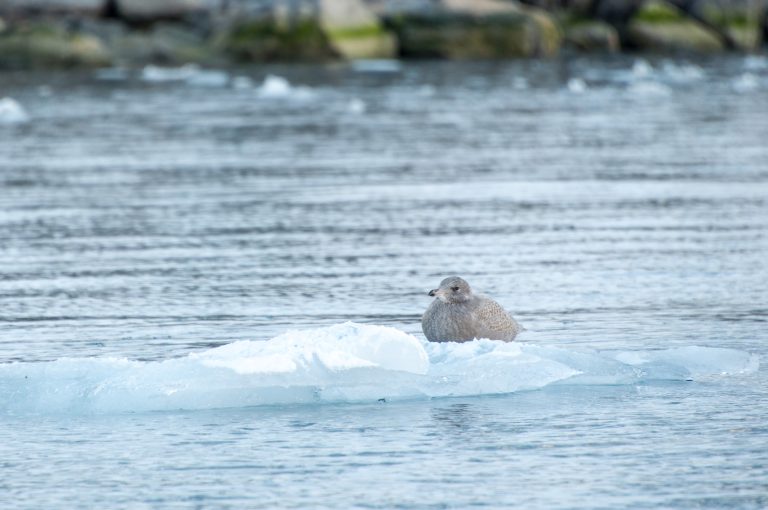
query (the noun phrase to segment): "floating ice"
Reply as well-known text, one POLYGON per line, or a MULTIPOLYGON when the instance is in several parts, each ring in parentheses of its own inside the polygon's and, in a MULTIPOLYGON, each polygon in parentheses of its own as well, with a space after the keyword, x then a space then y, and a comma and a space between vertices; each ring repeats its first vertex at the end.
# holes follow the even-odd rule
POLYGON ((14 99, 8 97, 0 99, 0 125, 9 125, 25 123, 29 121, 29 116, 22 106, 14 99))
POLYGON ((737 78, 733 80, 732 85, 733 89, 737 92, 747 92, 755 90, 759 88, 759 82, 758 77, 751 73, 747 72, 741 75, 737 78))
POLYGON ((263 98, 280 98, 303 99, 311 97, 311 93, 309 89, 305 87, 293 87, 288 80, 282 77, 274 75, 268 75, 258 89, 258 95, 263 98))
POLYGON ((109 358, 65 359, 49 362, 0 364, 0 413, 64 413, 131 412, 184 409, 202 409, 280 404, 366 401, 497 394, 536 389, 555 384, 630 384, 658 380, 686 380, 757 371, 758 359, 745 352, 730 349, 690 347, 657 351, 633 351, 605 352, 486 340, 463 343, 429 343, 390 327, 346 323, 320 329, 288 332, 264 342, 241 341, 181 358, 154 362, 143 362, 109 358))
POLYGON ((639 59, 634 62, 632 69, 632 74, 637 78, 646 78, 652 75, 654 71, 653 67, 647 61, 642 59, 639 59))
POLYGON ((148 82, 158 83, 171 82, 185 82, 190 85, 196 86, 213 87, 222 87, 227 85, 229 81, 229 75, 223 71, 211 69, 202 69, 198 66, 194 64, 187 64, 180 67, 164 67, 149 65, 144 67, 141 74, 141 79, 148 82))
POLYGON ((567 87, 570 92, 578 94, 584 93, 588 88, 586 83, 583 79, 579 78, 570 78, 567 83, 567 87))
POLYGON ((148 65, 144 67, 141 74, 141 78, 145 81, 152 82, 162 82, 183 81, 191 78, 200 71, 199 65, 191 64, 187 64, 180 67, 163 67, 152 65, 148 65))
POLYGON ((365 102, 358 98, 353 98, 348 102, 347 109, 350 113, 357 114, 363 114, 366 110, 366 106, 365 102))

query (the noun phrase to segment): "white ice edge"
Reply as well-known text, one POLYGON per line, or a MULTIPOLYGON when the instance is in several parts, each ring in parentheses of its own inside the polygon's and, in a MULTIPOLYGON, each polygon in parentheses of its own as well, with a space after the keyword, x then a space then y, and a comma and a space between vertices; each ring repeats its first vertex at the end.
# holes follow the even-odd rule
POLYGON ((391 327, 346 323, 318 329, 287 332, 267 341, 240 341, 181 358, 150 362, 110 358, 65 358, 49 362, 19 362, 0 365, 0 414, 33 412, 42 413, 133 412, 327 402, 353 402, 499 394, 542 388, 554 384, 597 384, 622 385, 661 380, 690 380, 750 373, 758 370, 759 357, 740 350, 703 347, 686 347, 654 351, 601 351, 486 340, 458 343, 429 343, 391 327))

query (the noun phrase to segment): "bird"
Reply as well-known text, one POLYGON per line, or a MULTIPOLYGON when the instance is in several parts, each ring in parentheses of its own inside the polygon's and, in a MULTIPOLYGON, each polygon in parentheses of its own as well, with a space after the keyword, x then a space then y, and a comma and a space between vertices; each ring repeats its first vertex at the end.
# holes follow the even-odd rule
POLYGON ((482 338, 507 341, 513 341, 519 332, 524 329, 501 305, 489 297, 474 292, 465 280, 457 276, 452 276, 441 281, 439 288, 429 291, 428 295, 436 298, 430 305, 422 317, 422 329, 427 339, 432 342, 464 342, 482 338))

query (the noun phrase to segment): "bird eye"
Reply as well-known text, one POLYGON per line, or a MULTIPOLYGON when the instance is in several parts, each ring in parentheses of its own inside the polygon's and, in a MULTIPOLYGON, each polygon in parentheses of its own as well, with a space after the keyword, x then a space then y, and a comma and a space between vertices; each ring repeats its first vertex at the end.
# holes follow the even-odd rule
POLYGON ((459 290, 459 287, 458 286, 454 286, 453 288, 452 286, 452 290, 455 292, 459 290))

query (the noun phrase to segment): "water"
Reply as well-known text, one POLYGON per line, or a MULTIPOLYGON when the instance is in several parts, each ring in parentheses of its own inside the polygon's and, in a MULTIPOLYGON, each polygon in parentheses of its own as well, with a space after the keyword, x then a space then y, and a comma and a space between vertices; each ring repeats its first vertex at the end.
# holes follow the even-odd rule
MULTIPOLYGON (((0 362, 0 486, 5 508, 278 508, 465 508, 471 506, 541 508, 765 508, 768 504, 767 258, 768 254, 768 64, 759 57, 693 61, 616 59, 597 61, 278 67, 226 70, 185 69, 0 75, 0 97, 12 98, 24 114, 0 123, 0 362), (521 372, 514 356, 487 382, 471 356, 446 375, 457 387, 476 387, 460 396, 398 395, 390 372, 372 380, 377 391, 352 397, 263 405, 223 395, 198 407, 202 392, 172 409, 146 407, 152 391, 114 407, 95 405, 94 391, 121 379, 103 367, 122 357, 154 375, 132 380, 140 386, 168 383, 167 367, 235 341, 265 341, 290 329, 310 329, 351 321, 384 325, 421 337, 419 318, 440 278, 456 273, 505 304, 525 326, 523 354, 573 367, 582 352, 598 352, 581 370, 594 377, 609 353, 624 352, 624 361, 682 348, 672 370, 649 377, 547 382, 542 371, 521 372), (534 385, 496 394, 492 385, 505 376, 518 383, 523 372, 534 385), (65 375, 75 396, 66 400, 54 374, 64 362, 76 367, 65 375), (27 393, 27 383, 7 376, 9 369, 40 382, 47 393, 27 393), (761 368, 740 370, 725 358, 759 356, 761 368), (704 374, 689 374, 709 356, 704 374), (61 406, 40 406, 42 394, 61 406)), ((206 372, 179 371, 193 387, 220 384, 206 372)))

